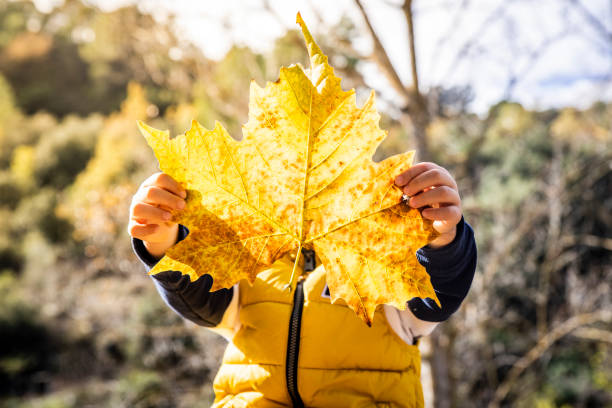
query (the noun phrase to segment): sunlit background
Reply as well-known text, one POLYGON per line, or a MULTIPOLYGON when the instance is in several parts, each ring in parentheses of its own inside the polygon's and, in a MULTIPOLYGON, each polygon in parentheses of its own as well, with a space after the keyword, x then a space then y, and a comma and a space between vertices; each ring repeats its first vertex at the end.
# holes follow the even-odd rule
POLYGON ((374 88, 383 128, 390 132, 375 159, 416 147, 419 157, 446 166, 459 181, 465 218, 476 229, 480 263, 471 292, 461 309, 421 344, 426 402, 430 407, 606 407, 612 405, 612 76, 612 3, 606 0, 414 0, 271 1, 50 0, 30 2, 0 0, 0 407, 209 407, 213 398, 211 383, 226 343, 221 338, 178 317, 165 306, 131 250, 126 228, 130 199, 142 181, 158 169, 153 154, 136 128, 136 119, 182 134, 194 117, 209 128, 217 119, 238 139, 247 116, 248 88, 252 78, 262 85, 277 78, 280 65, 307 64, 305 46, 294 22, 299 10, 348 88, 355 88, 361 101, 374 88))

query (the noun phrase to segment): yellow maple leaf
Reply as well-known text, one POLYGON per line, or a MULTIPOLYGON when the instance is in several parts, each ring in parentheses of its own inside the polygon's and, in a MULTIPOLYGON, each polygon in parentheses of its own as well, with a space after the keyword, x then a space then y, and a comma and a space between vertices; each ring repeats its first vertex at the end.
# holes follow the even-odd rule
POLYGON ((342 299, 369 325, 378 304, 389 304, 403 310, 411 297, 430 297, 438 301, 426 271, 417 261, 415 251, 436 237, 430 221, 422 219, 419 212, 402 203, 402 191, 393 184, 394 177, 411 166, 414 152, 407 152, 376 163, 370 159, 386 135, 378 126, 379 116, 375 108, 373 91, 362 108, 357 108, 354 90, 342 91, 340 81, 298 14, 297 19, 304 35, 310 57, 310 70, 297 65, 281 68, 279 79, 263 88, 251 82, 248 122, 243 127, 244 139, 239 142, 233 139, 218 122, 211 131, 194 122, 186 134, 170 139, 168 134, 139 123, 140 128, 158 158, 160 169, 174 178, 188 190, 187 208, 174 214, 174 220, 190 228, 188 237, 170 249, 152 270, 151 275, 166 270, 179 270, 193 281, 205 273, 213 277, 213 290, 228 288, 244 278, 253 283, 258 272, 288 252, 296 252, 296 265, 302 248, 314 249, 325 269, 332 302, 342 299))

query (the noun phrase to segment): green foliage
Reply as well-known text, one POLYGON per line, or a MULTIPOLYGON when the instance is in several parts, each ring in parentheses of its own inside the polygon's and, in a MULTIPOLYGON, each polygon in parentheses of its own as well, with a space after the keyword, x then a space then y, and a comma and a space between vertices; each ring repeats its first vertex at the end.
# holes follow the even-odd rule
POLYGON ((8 234, 0 236, 0 264, 1 266, 0 273, 16 273, 22 270, 24 262, 24 257, 18 244, 14 240, 10 240, 8 234))
POLYGON ((24 112, 31 113, 44 110, 60 117, 69 114, 87 115, 93 112, 109 113, 118 109, 121 102, 125 97, 126 86, 132 79, 142 83, 153 103, 163 110, 168 106, 186 100, 191 93, 193 78, 202 77, 201 66, 196 61, 205 62, 200 52, 194 47, 180 43, 169 26, 156 21, 149 15, 141 13, 136 6, 125 7, 110 13, 100 13, 96 8, 75 0, 69 0, 55 9, 51 15, 45 15, 34 8, 30 2, 23 1, 0 4, 0 72, 9 80, 15 92, 18 105, 24 112))
POLYGON ((34 175, 39 186, 52 186, 57 189, 61 189, 71 184, 77 176, 86 166, 93 154, 96 138, 102 127, 102 120, 100 116, 95 115, 84 119, 76 117, 68 117, 58 126, 47 131, 36 146, 35 153, 35 159, 34 175))
MULTIPOLYGON (((466 149, 468 156, 462 160, 460 170, 476 178, 471 191, 462 192, 469 197, 463 201, 467 219, 471 219, 477 235, 483 289, 477 293, 482 304, 486 304, 491 316, 483 319, 482 329, 490 333, 487 342, 472 341, 471 347, 481 347, 484 351, 471 354, 461 364, 484 359, 492 355, 502 358, 507 355, 522 356, 535 346, 538 338, 537 327, 546 326, 547 333, 573 315, 610 308, 610 302, 593 294, 606 292, 599 282, 605 281, 609 270, 609 248, 585 245, 585 236, 610 238, 610 218, 605 214, 611 203, 607 197, 612 181, 609 163, 610 128, 604 131, 596 112, 607 111, 600 106, 586 111, 571 109, 558 112, 528 112, 518 105, 502 103, 493 108, 484 122, 487 126, 471 135, 467 133, 463 137, 478 147, 466 149), (571 236, 577 239, 570 244, 559 244, 571 236)), ((610 396, 595 387, 592 377, 598 366, 588 357, 594 352, 597 343, 569 337, 552 346, 539 361, 534 362, 511 388, 511 392, 504 402, 522 401, 520 406, 602 406, 611 402, 610 396)), ((485 404, 487 389, 495 385, 478 385, 478 374, 474 374, 472 396, 485 404)), ((488 370, 496 370, 496 378, 503 379, 511 364, 489 364, 488 370)), ((487 378, 483 367, 479 372, 482 378, 487 378)), ((453 320, 459 327, 466 323, 453 320)))
POLYGON ((7 171, 0 171, 0 207, 6 207, 10 209, 14 209, 19 202, 22 193, 18 182, 12 173, 7 171))
MULTIPOLYGON (((8 120, 8 124, 4 128, 0 128, 0 168, 5 169, 11 166, 11 162, 15 159, 15 152, 17 148, 32 148, 49 129, 54 129, 57 125, 57 120, 51 115, 44 113, 35 114, 26 118, 17 113, 8 120)), ((16 175, 18 179, 22 175, 16 175)))
POLYGON ((12 273, 0 272, 0 331, 2 335, 0 339, 0 395, 13 394, 22 394, 29 391, 37 391, 31 387, 36 387, 35 374, 40 371, 52 369, 51 362, 51 354, 56 343, 46 328, 39 322, 34 309, 21 301, 19 283, 12 273))
POLYGON ((13 224, 22 234, 28 231, 39 230, 48 242, 55 244, 65 243, 69 239, 72 228, 70 221, 58 215, 56 209, 58 198, 56 191, 51 188, 40 189, 39 192, 21 201, 19 207, 16 209, 13 220, 13 224))
POLYGON ((14 95, 12 88, 3 75, 0 74, 0 128, 4 129, 9 120, 17 114, 14 95))
POLYGON ((5 408, 77 408, 76 399, 73 394, 63 395, 58 395, 54 394, 44 397, 31 399, 26 401, 14 400, 5 404, 5 408))
POLYGON ((146 291, 141 298, 134 302, 133 312, 130 317, 129 323, 122 334, 126 337, 123 348, 127 359, 132 362, 135 366, 160 369, 169 369, 177 366, 183 360, 181 356, 187 352, 194 349, 194 340, 192 335, 177 332, 175 335, 160 337, 153 334, 148 330, 158 328, 175 328, 181 324, 181 319, 175 314, 167 310, 165 304, 159 301, 158 294, 154 291, 146 291), (146 327, 147 331, 143 333, 142 329, 146 327))
POLYGON ((154 371, 134 370, 127 373, 119 380, 115 393, 114 400, 111 405, 117 407, 133 407, 137 408, 172 407, 174 406, 168 395, 167 382, 163 380, 162 375, 154 371))
POLYGON ((0 69, 9 80, 15 91, 18 105, 27 113, 33 113, 41 110, 45 110, 58 115, 74 112, 80 114, 85 114, 96 109, 90 99, 82 96, 89 94, 87 64, 79 57, 78 46, 60 37, 53 38, 45 34, 26 33, 18 36, 5 49, 5 57, 0 64, 0 69), (73 92, 65 92, 66 88, 73 92), (49 81, 50 76, 53 80, 49 81))
POLYGON ((28 19, 34 15, 39 15, 33 3, 29 2, 5 2, 0 3, 0 27, 3 27, 0 31, 0 47, 4 48, 15 36, 27 30, 27 25, 28 19))

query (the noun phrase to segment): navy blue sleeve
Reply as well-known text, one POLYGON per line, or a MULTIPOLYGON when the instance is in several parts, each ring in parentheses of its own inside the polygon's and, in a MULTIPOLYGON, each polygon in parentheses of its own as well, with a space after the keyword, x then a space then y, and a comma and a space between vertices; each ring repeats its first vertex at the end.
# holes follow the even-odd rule
MULTIPOLYGON (((153 281, 159 293, 167 305, 179 315, 197 324, 208 327, 217 326, 221 321, 223 316, 233 297, 233 289, 222 289, 214 292, 210 291, 213 281, 210 275, 203 275, 194 282, 191 282, 189 276, 182 274, 178 271, 164 271, 152 276, 153 281)), ((132 246, 135 253, 148 271, 159 261, 149 253, 141 240, 132 237, 132 246)), ((178 242, 185 238, 189 232, 186 227, 179 225, 179 231, 178 242)))
POLYGON ((469 224, 462 218, 458 225, 455 239, 447 245, 436 249, 425 246, 417 251, 417 260, 425 267, 431 278, 431 282, 442 307, 438 307, 434 300, 430 298, 423 299, 419 298, 414 298, 409 301, 409 308, 417 318, 426 321, 440 322, 449 318, 459 307, 469 291, 475 273, 477 258, 477 250, 473 231, 469 224))

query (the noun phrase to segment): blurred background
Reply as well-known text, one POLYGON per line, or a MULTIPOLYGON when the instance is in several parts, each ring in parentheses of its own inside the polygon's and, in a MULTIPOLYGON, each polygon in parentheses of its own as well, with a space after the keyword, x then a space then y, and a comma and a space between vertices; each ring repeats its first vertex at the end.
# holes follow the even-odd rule
POLYGON ((177 317, 165 306, 131 250, 126 228, 130 200, 140 183, 157 168, 155 158, 136 128, 137 119, 179 135, 194 117, 209 128, 217 119, 238 139, 247 117, 248 89, 252 78, 262 85, 277 78, 280 66, 307 62, 305 48, 294 21, 299 9, 343 81, 343 88, 356 88, 359 99, 376 89, 382 127, 390 132, 375 158, 417 148, 420 160, 434 160, 455 174, 463 197, 465 219, 476 229, 480 263, 472 289, 462 308, 422 343, 424 385, 428 407, 612 407, 612 149, 612 3, 606 0, 440 0, 246 1, 0 1, 0 407, 208 407, 213 397, 211 384, 225 344, 222 339, 177 317))

